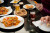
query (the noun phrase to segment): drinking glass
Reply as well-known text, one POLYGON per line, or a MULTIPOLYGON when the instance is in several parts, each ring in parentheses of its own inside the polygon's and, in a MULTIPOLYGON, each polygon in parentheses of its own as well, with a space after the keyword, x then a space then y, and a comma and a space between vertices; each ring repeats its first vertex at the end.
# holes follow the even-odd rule
POLYGON ((30 12, 31 20, 35 20, 36 14, 35 16, 35 12, 30 12))
POLYGON ((20 5, 18 4, 13 5, 15 6, 15 10, 18 11, 20 10, 20 5))

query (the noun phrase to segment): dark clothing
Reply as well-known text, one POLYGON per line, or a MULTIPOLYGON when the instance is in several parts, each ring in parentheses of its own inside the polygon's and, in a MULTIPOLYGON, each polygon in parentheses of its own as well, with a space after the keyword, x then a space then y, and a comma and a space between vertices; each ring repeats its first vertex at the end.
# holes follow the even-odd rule
MULTIPOLYGON (((50 15, 50 0, 41 0, 41 2, 43 5, 43 10, 40 12, 44 15, 50 15)), ((35 1, 40 1, 38 0, 37 0, 35 1)))

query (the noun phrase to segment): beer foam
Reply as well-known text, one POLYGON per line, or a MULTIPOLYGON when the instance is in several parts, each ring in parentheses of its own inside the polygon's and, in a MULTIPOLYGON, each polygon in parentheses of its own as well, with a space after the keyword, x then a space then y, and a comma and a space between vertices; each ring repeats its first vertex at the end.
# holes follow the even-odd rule
POLYGON ((30 14, 35 14, 35 12, 30 12, 30 14))
POLYGON ((21 4, 23 4, 23 2, 18 3, 21 4))

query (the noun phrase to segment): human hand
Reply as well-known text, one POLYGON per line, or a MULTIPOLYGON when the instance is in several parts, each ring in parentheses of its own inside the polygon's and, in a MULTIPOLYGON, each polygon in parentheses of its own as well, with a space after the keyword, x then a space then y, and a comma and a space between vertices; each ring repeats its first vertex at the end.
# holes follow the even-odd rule
POLYGON ((36 7, 40 12, 43 8, 43 5, 39 3, 38 4, 37 2, 36 7))
POLYGON ((44 22, 46 23, 50 23, 50 16, 44 16, 46 17, 41 17, 41 19, 40 20, 44 22), (46 21, 47 22, 45 22, 45 21, 46 21))

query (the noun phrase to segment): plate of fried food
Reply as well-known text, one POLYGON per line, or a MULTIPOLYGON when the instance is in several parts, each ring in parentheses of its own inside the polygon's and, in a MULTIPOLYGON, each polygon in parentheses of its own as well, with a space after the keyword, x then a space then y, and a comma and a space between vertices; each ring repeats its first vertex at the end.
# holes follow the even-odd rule
POLYGON ((23 6, 23 8, 28 9, 34 9, 36 7, 32 4, 27 4, 23 6))
POLYGON ((1 19, 0 22, 1 20, 0 24, 0 28, 5 29, 14 29, 19 27, 23 25, 24 23, 24 18, 21 17, 16 15, 7 15, 9 16, 5 16, 0 18, 1 19))
POLYGON ((12 8, 10 6, 8 7, 0 7, 0 16, 2 16, 10 14, 12 12, 12 8))
POLYGON ((15 10, 14 13, 14 15, 22 16, 23 17, 27 16, 27 11, 25 9, 21 9, 18 11, 15 10))
POLYGON ((4 1, 5 0, 0 0, 0 4, 2 4, 4 1))
POLYGON ((17 3, 21 0, 13 0, 9 3, 17 3))
POLYGON ((47 24, 45 20, 44 19, 45 22, 44 22, 40 20, 34 22, 32 22, 35 26, 39 28, 43 31, 50 32, 50 22, 48 23, 47 24))

